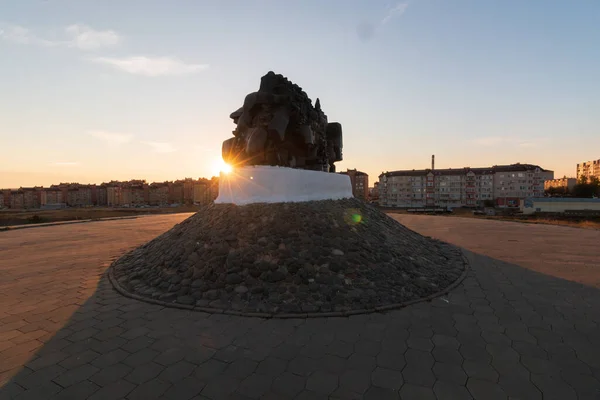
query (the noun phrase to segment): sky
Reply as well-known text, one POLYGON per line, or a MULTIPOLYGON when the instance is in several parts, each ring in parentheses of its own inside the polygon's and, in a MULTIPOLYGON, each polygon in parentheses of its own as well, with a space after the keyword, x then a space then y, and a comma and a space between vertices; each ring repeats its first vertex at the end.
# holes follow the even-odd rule
POLYGON ((0 187, 11 188, 66 182, 95 183, 117 179, 172 180, 187 177, 208 177, 218 174, 221 143, 232 136, 234 125, 228 114, 240 107, 246 94, 258 90, 260 77, 272 69, 302 87, 313 101, 318 97, 329 120, 343 124, 344 159, 337 169, 356 168, 369 174, 371 186, 382 171, 427 168, 434 153, 437 168, 476 167, 520 162, 536 164, 555 171, 555 177, 575 176, 576 163, 600 158, 600 2, 596 0, 559 1, 555 0, 411 0, 396 2, 373 0, 238 0, 119 0, 0 0, 0 187))

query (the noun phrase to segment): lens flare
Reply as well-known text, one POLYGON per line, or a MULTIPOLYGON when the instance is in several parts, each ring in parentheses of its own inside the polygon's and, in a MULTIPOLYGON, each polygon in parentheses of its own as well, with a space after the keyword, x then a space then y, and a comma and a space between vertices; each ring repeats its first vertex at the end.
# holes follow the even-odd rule
POLYGON ((357 224, 361 222, 362 220, 362 216, 359 214, 353 214, 352 217, 353 222, 357 224))

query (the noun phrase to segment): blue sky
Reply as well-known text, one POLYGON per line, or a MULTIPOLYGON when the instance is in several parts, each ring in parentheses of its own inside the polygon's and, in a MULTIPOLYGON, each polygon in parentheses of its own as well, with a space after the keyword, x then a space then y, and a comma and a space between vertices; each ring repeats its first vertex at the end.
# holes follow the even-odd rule
POLYGON ((519 162, 535 163, 553 170, 557 176, 574 175, 577 162, 600 158, 600 4, 597 0, 558 1, 552 0, 411 0, 402 2, 338 0, 183 1, 125 0, 120 1, 0 0, 0 187, 47 185, 59 181, 100 182, 112 179, 144 178, 152 181, 215 175, 222 141, 230 137, 234 126, 228 115, 240 106, 245 94, 258 89, 260 77, 270 70, 283 74, 302 87, 314 101, 318 96, 330 121, 340 121, 344 129, 344 160, 338 168, 357 168, 369 173, 371 184, 382 171, 428 167, 431 154, 436 154, 436 167, 480 166, 519 162))

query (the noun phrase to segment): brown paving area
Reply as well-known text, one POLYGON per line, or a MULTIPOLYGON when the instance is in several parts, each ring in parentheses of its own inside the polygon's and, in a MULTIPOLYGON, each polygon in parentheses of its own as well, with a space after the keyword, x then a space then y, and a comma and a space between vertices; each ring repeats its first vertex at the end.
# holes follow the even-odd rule
POLYGON ((592 230, 552 225, 528 224, 513 222, 468 218, 391 214, 392 217, 408 227, 424 235, 430 236, 459 246, 471 251, 557 277, 600 288, 600 230, 592 230))
POLYGON ((0 358, 5 370, 0 372, 0 386, 46 342, 65 325, 72 315, 95 291, 101 276, 112 261, 123 253, 144 243, 162 233, 192 214, 174 214, 144 218, 86 223, 0 232, 0 358))
POLYGON ((30 229, 0 233, 0 399, 221 399, 438 399, 546 399, 600 400, 600 290, 550 276, 466 251, 471 268, 465 280, 447 295, 395 311, 339 318, 269 320, 178 310, 132 300, 116 293, 103 273, 112 259, 153 237, 185 218, 182 214, 126 220, 30 229))

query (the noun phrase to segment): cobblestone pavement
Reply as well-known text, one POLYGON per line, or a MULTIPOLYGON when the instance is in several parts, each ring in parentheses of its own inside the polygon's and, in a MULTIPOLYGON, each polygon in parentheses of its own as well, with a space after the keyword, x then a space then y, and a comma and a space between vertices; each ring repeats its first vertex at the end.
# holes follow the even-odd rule
POLYGON ((389 215, 409 228, 421 233, 456 245, 471 251, 546 274, 600 288, 600 252, 597 247, 600 242, 600 230, 551 225, 524 223, 473 218, 451 217, 398 214, 389 215))
POLYGON ((208 314, 160 307, 125 298, 115 292, 103 273, 111 259, 179 222, 184 216, 163 216, 151 218, 83 224, 0 233, 0 398, 143 399, 299 398, 380 399, 600 399, 600 290, 467 252, 472 267, 466 280, 447 296, 388 313, 339 318, 268 320, 208 314))

